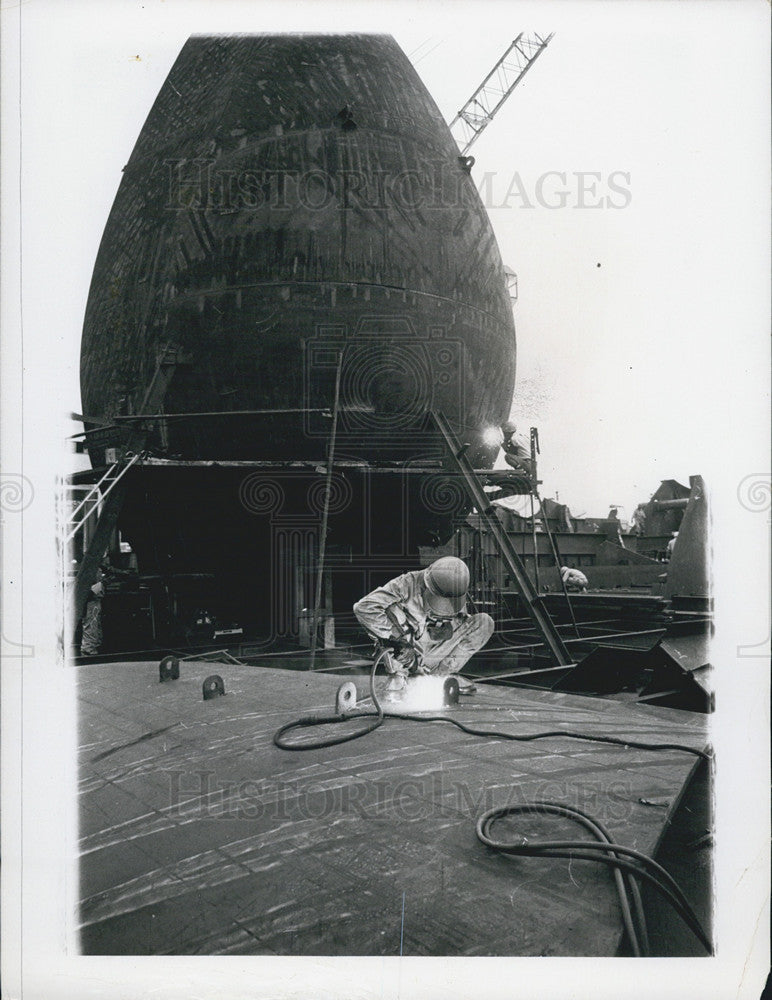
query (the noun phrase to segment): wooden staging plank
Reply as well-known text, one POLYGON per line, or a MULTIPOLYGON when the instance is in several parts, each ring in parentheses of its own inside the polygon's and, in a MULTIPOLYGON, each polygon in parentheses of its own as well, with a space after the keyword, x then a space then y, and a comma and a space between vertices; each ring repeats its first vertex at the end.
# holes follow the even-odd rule
MULTIPOLYGON (((278 750, 271 741, 277 727, 304 714, 331 714, 341 676, 187 661, 179 681, 159 684, 156 664, 127 663, 79 668, 81 934, 83 951, 92 954, 332 954, 377 955, 406 955, 613 955, 621 941, 620 914, 611 876, 607 868, 579 861, 503 857, 484 848, 474 834, 477 815, 495 805, 547 799, 585 810, 605 824, 618 842, 652 854, 698 760, 679 750, 651 751, 559 738, 522 743, 472 737, 447 724, 389 720, 373 734, 340 746, 297 753, 278 750), (226 697, 203 702, 201 681, 215 671, 225 679, 226 697)), ((556 729, 703 748, 706 743, 706 716, 553 692, 479 685, 478 694, 447 711, 470 726, 524 734, 556 729)), ((556 818, 523 817, 517 829, 536 839, 582 836, 580 828, 556 818)), ((356 679, 363 698, 367 680, 356 679)))

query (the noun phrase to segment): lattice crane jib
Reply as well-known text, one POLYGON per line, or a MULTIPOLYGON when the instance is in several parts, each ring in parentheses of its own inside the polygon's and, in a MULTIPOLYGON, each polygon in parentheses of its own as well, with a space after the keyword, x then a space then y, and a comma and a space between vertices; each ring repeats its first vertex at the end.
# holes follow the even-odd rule
POLYGON ((449 126, 462 156, 466 155, 473 144, 490 122, 552 39, 554 33, 543 36, 533 32, 522 32, 517 36, 485 79, 460 110, 449 126))
POLYGON ((481 521, 487 528, 496 545, 503 562, 516 583, 526 609, 556 665, 563 666, 572 664, 572 659, 545 605, 542 597, 535 588, 509 536, 499 520, 487 494, 483 491, 483 486, 465 454, 468 445, 462 446, 447 418, 440 411, 432 411, 431 416, 445 443, 450 467, 458 476, 481 521))

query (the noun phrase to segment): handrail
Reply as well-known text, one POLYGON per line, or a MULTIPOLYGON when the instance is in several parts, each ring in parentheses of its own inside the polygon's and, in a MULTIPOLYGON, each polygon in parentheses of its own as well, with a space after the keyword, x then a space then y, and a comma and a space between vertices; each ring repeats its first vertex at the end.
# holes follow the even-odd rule
MULTIPOLYGON (((138 451, 124 467, 118 475, 114 478, 105 492, 100 496, 100 500, 104 501, 117 484, 134 464, 142 457, 143 453, 138 451)), ((93 507, 70 532, 65 538, 65 542, 69 542, 74 536, 83 526, 93 512, 93 507)), ((115 463, 108 472, 108 473, 114 468, 121 463, 115 463)), ((100 484, 106 479, 107 472, 100 481, 100 484)), ((95 490, 99 485, 98 483, 95 490)))
POLYGON ((99 488, 117 467, 121 463, 117 462, 110 466, 98 482, 93 487, 73 511, 67 523, 74 523, 77 515, 81 508, 91 499, 93 494, 98 493, 99 488))

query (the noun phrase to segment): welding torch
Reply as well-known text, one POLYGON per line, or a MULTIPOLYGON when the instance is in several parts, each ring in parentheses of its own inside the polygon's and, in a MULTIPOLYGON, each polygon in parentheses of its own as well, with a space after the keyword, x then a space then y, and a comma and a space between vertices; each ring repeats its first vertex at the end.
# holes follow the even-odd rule
POLYGON ((410 624, 406 611, 398 601, 384 609, 385 613, 392 626, 392 631, 397 633, 390 638, 380 640, 382 645, 390 649, 391 654, 385 658, 385 666, 388 672, 406 678, 411 669, 417 672, 422 672, 422 665, 421 652, 415 641, 416 637, 415 629, 410 624), (397 608, 402 614, 403 620, 397 615, 397 608))

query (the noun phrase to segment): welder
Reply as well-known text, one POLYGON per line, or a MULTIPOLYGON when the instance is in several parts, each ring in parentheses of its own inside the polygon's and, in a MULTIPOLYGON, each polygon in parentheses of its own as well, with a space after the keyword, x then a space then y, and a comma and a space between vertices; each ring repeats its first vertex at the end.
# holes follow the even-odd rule
POLYGON ((466 609, 466 598, 470 580, 468 566, 460 559, 450 555, 438 559, 425 569, 409 572, 395 578, 368 594, 355 604, 353 610, 359 622, 376 641, 390 650, 384 659, 387 671, 391 674, 390 691, 397 691, 405 686, 409 672, 446 676, 450 674, 457 676, 460 694, 472 694, 475 689, 474 684, 458 675, 468 660, 486 644, 494 630, 494 622, 488 614, 469 614, 466 609))
POLYGON ((498 499, 512 495, 528 495, 535 489, 534 477, 535 469, 531 455, 529 442, 521 435, 517 433, 517 428, 514 422, 508 421, 500 427, 502 438, 500 443, 504 453, 504 459, 512 471, 495 470, 487 474, 486 479, 488 487, 496 487, 497 493, 489 492, 491 499, 498 499))
POLYGON ((516 424, 512 421, 507 421, 501 428, 503 439, 502 445, 505 461, 517 471, 525 474, 530 480, 533 476, 533 465, 529 443, 522 435, 518 433, 516 424))

